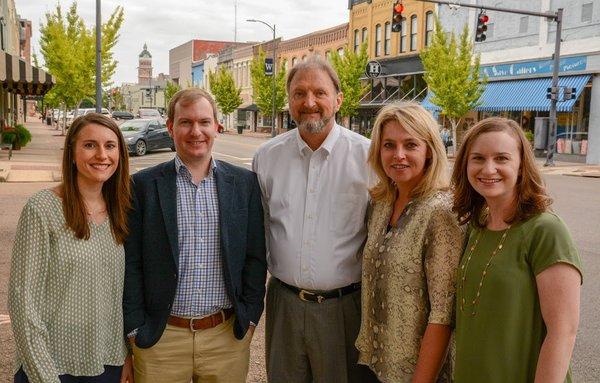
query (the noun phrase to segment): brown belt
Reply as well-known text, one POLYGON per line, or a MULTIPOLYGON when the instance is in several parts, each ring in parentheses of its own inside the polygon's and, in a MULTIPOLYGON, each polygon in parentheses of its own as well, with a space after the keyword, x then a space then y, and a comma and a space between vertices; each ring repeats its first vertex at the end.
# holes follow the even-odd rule
POLYGON ((194 332, 198 330, 203 330, 207 329, 212 328, 226 321, 233 315, 234 311, 231 307, 217 312, 208 316, 200 318, 184 318, 173 316, 169 316, 167 323, 173 326, 184 328, 187 328, 194 332))

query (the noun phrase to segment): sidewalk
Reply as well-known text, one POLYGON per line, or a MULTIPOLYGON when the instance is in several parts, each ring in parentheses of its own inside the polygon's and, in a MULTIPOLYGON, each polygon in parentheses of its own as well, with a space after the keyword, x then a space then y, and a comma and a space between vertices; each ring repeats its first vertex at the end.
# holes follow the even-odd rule
MULTIPOLYGON (((61 136, 61 131, 44 124, 38 119, 30 118, 25 125, 32 132, 32 141, 25 147, 18 151, 13 151, 12 159, 8 161, 8 151, 0 151, 0 182, 58 182, 61 178, 60 170, 64 140, 64 136, 61 136)), ((589 165, 565 162, 555 162, 555 167, 543 167, 545 159, 536 159, 542 174, 552 174, 600 178, 600 165, 589 165)), ((265 139, 270 139, 270 133, 263 133, 244 130, 242 137, 249 137, 265 139)), ((230 129, 222 134, 238 136, 237 130, 230 129)), ((449 159, 452 164, 453 159, 449 159)))

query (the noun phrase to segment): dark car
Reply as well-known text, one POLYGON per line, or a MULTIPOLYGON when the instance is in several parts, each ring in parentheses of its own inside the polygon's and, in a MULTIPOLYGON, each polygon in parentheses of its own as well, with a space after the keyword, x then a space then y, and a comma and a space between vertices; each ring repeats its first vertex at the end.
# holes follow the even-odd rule
POLYGON ((130 120, 134 118, 134 115, 131 113, 127 111, 114 111, 112 112, 112 116, 114 119, 129 120, 130 120))
POLYGON ((174 142, 169 134, 166 126, 163 122, 156 119, 134 119, 123 122, 119 127, 122 132, 128 147, 129 153, 139 156, 145 155, 147 151, 156 149, 169 148, 174 151, 175 149, 174 142))

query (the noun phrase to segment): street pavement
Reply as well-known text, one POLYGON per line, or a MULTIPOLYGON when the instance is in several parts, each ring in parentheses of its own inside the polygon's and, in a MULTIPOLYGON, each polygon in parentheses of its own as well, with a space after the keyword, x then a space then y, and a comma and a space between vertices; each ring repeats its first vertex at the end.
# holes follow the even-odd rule
MULTIPOLYGON (((584 283, 582 287, 582 301, 580 325, 572 363, 575 382, 600 382, 600 311, 596 308, 600 307, 600 277, 600 238, 598 230, 600 226, 600 180, 600 166, 596 167, 570 163, 558 163, 555 168, 542 168, 548 188, 555 202, 554 209, 564 220, 570 229, 584 264, 584 283)), ((7 315, 6 300, 11 251, 17 222, 21 209, 29 197, 37 191, 54 185, 60 178, 60 166, 64 138, 59 131, 35 121, 27 124, 33 135, 33 140, 27 147, 13 153, 13 158, 9 162, 7 152, 0 151, 0 178, 9 182, 0 183, 0 205, 3 209, 0 225, 0 342, 0 382, 11 381, 14 342, 7 315)), ((259 145, 269 138, 269 134, 247 133, 240 135, 231 131, 218 136, 213 149, 215 157, 247 168, 251 167, 252 156, 259 145)), ((264 329, 262 320, 252 341, 249 382, 266 382, 264 367, 264 329)), ((173 158, 174 154, 169 149, 149 153, 142 157, 130 157, 130 170, 135 172, 173 158)))

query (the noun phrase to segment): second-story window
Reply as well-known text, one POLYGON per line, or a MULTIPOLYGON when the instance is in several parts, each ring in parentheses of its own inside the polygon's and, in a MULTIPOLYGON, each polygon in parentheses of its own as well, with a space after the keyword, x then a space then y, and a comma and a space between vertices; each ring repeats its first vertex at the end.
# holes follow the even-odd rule
POLYGON ((362 31, 362 37, 361 42, 364 44, 368 44, 368 32, 367 28, 363 28, 362 31))
POLYGON ((403 17, 401 22, 400 43, 399 52, 402 53, 406 52, 407 46, 407 33, 408 33, 407 29, 407 25, 406 18, 403 17))
POLYGON ((590 22, 592 21, 593 9, 593 4, 594 3, 590 2, 582 5, 581 22, 590 22))
POLYGON ((356 29, 354 31, 354 52, 358 52, 359 44, 360 46, 359 35, 359 31, 360 30, 356 29))
POLYGON ((337 52, 340 58, 344 57, 344 49, 345 48, 341 47, 337 49, 337 52))
POLYGON ((380 24, 377 24, 375 28, 375 56, 377 57, 381 56, 381 47, 382 29, 380 24))
POLYGON ((389 55, 391 50, 391 25, 390 21, 385 23, 384 34, 384 55, 389 55))
POLYGON ((411 25, 410 46, 410 50, 414 52, 417 48, 417 37, 418 33, 417 24, 417 17, 418 16, 415 15, 411 16, 411 25))
POLYGON ((528 29, 529 16, 524 16, 520 18, 519 31, 519 33, 527 33, 528 29))
POLYGON ((293 68, 297 63, 297 58, 295 57, 292 58, 292 62, 291 64, 293 68))
POLYGON ((434 24, 434 20, 433 11, 432 13, 431 11, 426 13, 426 29, 425 42, 426 46, 430 46, 432 42, 433 38, 434 24))

